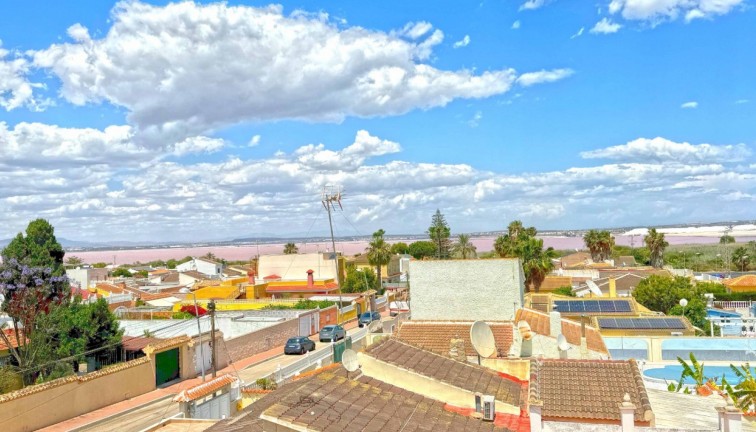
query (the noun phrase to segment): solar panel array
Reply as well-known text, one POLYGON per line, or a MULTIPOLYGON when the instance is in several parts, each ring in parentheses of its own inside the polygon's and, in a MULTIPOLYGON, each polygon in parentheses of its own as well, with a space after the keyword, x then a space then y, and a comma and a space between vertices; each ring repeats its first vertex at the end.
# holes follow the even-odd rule
POLYGON ((687 328, 680 318, 598 318, 599 327, 606 329, 664 329, 683 330, 687 328))
POLYGON ((556 300, 553 302, 554 310, 564 313, 604 313, 627 312, 632 312, 632 308, 629 300, 556 300))

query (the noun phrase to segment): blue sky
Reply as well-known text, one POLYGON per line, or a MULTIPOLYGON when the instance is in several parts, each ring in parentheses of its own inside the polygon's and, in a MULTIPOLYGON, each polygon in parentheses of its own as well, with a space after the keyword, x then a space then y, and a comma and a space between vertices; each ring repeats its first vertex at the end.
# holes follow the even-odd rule
POLYGON ((441 208, 456 233, 500 229, 515 218, 543 229, 630 226, 756 218, 756 159, 754 153, 756 114, 756 14, 747 0, 567 2, 562 0, 486 1, 478 2, 338 2, 229 3, 105 2, 5 2, 0 5, 0 176, 0 208, 6 216, 0 238, 10 237, 34 217, 47 217, 64 237, 89 240, 182 240, 223 238, 252 233, 283 235, 324 232, 323 227, 309 228, 319 210, 318 191, 325 183, 341 184, 346 192, 345 215, 354 225, 341 234, 365 234, 382 227, 390 233, 424 232, 435 208, 441 208))

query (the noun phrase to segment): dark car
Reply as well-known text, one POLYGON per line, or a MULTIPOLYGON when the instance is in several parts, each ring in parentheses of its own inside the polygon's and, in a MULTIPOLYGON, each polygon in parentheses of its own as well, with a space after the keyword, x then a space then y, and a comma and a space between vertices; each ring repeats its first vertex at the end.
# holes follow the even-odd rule
POLYGON ((344 328, 339 325, 328 325, 321 330, 319 334, 319 338, 321 342, 329 341, 330 342, 337 341, 346 337, 346 332, 344 328))
POLYGON ((378 321, 382 318, 379 312, 366 312, 361 314, 360 314, 358 322, 359 322, 359 327, 362 327, 369 324, 374 321, 378 321))
POLYGON ((307 337, 294 337, 287 340, 284 350, 284 354, 303 354, 309 351, 315 350, 315 342, 311 340, 307 337))

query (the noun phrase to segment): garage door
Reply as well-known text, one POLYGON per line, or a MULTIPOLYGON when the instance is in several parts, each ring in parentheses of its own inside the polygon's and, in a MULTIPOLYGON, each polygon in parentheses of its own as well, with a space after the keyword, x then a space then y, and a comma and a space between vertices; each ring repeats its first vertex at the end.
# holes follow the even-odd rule
POLYGON ((161 385, 179 378, 179 347, 156 354, 156 385, 160 386, 161 385))
POLYGON ((230 417, 230 393, 226 393, 222 395, 209 400, 195 406, 195 409, 193 418, 202 419, 221 419, 230 417))
POLYGON ((201 375, 203 368, 203 362, 204 364, 204 370, 206 374, 211 370, 211 365, 212 353, 209 341, 203 341, 201 350, 199 346, 196 347, 195 354, 195 371, 197 375, 201 375), (204 363, 203 360, 203 355, 204 357, 204 363))

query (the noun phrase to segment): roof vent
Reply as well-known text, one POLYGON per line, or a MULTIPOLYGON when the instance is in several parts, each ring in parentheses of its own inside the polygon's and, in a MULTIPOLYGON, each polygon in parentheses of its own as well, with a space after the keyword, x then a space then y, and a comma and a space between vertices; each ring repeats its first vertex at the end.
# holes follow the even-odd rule
POLYGON ((482 410, 483 420, 488 421, 494 421, 495 417, 495 400, 494 396, 490 395, 482 395, 482 410))

